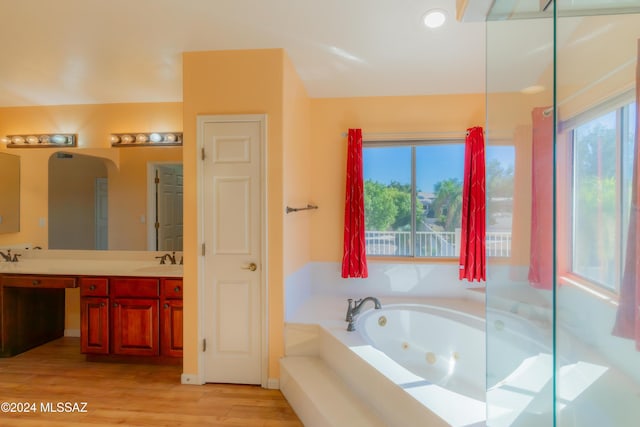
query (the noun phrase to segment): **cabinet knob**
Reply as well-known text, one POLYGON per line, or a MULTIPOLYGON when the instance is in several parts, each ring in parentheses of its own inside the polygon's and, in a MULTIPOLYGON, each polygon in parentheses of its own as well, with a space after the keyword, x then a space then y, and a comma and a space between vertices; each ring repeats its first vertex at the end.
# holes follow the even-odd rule
POLYGON ((165 309, 169 308, 169 304, 167 303, 165 303, 164 306, 165 309))
POLYGON ((100 303, 100 307, 104 307, 106 305, 104 303, 100 303))
POLYGON ((179 291, 180 293, 180 288, 181 287, 177 286, 174 288, 174 292, 178 293, 179 291))
POLYGON ((114 307, 118 307, 118 303, 115 303, 114 301, 113 306, 114 307))
POLYGON ((36 279, 37 280, 33 280, 32 283, 32 285, 35 286, 40 285, 41 281, 36 279))
POLYGON ((89 286, 89 290, 91 291, 95 291, 96 289, 96 285, 93 284, 89 286))

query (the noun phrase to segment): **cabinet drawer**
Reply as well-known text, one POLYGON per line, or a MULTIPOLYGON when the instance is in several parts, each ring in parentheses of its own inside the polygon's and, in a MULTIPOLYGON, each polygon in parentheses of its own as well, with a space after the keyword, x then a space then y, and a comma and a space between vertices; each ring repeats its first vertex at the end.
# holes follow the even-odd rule
POLYGON ((79 279, 81 296, 100 296, 104 297, 108 296, 108 278, 83 277, 79 279))
POLYGON ((112 278, 110 285, 110 297, 145 298, 159 298, 159 280, 154 278, 112 278))
POLYGON ((75 277, 44 276, 28 275, 17 275, 15 276, 2 276, 2 285, 9 287, 18 287, 41 288, 77 288, 77 282, 75 277))
POLYGON ((162 279, 162 295, 167 299, 183 299, 183 279, 162 279))

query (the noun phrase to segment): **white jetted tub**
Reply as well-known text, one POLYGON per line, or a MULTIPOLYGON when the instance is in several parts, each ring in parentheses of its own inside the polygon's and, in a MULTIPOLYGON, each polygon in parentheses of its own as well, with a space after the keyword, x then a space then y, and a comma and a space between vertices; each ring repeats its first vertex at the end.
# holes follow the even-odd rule
POLYGON ((357 328, 365 341, 414 374, 432 384, 473 399, 484 401, 485 391, 485 341, 484 320, 461 312, 439 307, 415 304, 388 305, 378 310, 369 310, 358 319, 357 328))

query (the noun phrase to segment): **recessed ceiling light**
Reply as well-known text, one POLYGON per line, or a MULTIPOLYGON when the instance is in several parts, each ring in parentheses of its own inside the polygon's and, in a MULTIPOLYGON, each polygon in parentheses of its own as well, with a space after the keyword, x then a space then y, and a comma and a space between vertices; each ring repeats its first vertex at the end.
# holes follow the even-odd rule
POLYGON ((446 21, 447 16, 445 11, 441 9, 432 9, 427 11, 423 18, 424 25, 428 27, 433 29, 441 27, 446 21))

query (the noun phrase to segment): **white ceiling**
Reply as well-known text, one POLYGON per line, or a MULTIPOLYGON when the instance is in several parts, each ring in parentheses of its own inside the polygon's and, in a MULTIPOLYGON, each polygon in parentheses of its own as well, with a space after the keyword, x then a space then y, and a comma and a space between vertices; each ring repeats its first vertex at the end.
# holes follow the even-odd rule
POLYGON ((0 58, 0 106, 10 106, 134 102, 182 101, 181 53, 187 51, 264 48, 284 48, 295 66, 311 97, 337 97, 468 93, 482 93, 485 89, 485 24, 481 22, 456 22, 454 0, 0 0, 0 58), (422 25, 422 14, 434 7, 445 9, 449 15, 448 23, 439 30, 430 30, 422 25))

